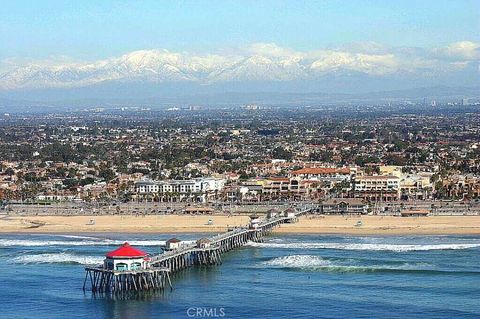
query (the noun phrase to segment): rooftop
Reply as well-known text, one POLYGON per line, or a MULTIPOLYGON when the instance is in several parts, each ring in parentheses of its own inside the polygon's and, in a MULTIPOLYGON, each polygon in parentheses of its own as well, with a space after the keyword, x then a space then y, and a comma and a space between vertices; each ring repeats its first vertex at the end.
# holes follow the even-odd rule
POLYGON ((147 253, 133 247, 127 242, 125 242, 121 247, 106 254, 106 257, 111 258, 128 257, 126 258, 139 257, 143 257, 147 256, 147 253))

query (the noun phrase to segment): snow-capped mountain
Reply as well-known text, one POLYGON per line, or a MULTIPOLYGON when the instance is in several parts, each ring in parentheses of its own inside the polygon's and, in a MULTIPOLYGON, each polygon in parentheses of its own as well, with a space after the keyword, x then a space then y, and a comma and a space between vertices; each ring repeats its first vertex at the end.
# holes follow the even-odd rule
MULTIPOLYGON (((427 51, 420 54, 416 51, 399 49, 388 51, 359 52, 343 50, 324 50, 301 52, 282 48, 272 44, 257 44, 246 50, 233 54, 218 54, 196 55, 183 52, 179 53, 162 50, 147 50, 135 51, 118 57, 92 62, 78 63, 53 62, 47 63, 33 62, 14 67, 0 74, 0 90, 59 88, 80 88, 98 84, 135 82, 156 83, 191 83, 197 85, 206 85, 241 82, 270 82, 313 81, 331 76, 361 75, 357 79, 366 76, 377 79, 391 77, 415 79, 421 77, 432 79, 439 75, 443 78, 451 78, 453 74, 470 71, 478 74, 478 53, 468 51, 467 54, 453 56, 451 52, 446 56, 445 50, 427 51)), ((474 48, 480 48, 479 44, 473 43, 474 48)))
MULTIPOLYGON (((201 84, 210 84, 220 82, 243 81, 290 81, 310 79, 326 72, 318 67, 319 61, 308 57, 290 56, 275 57, 256 54, 248 56, 233 55, 223 56, 219 55, 191 56, 187 54, 169 52, 165 50, 144 50, 134 52, 115 58, 89 63, 74 63, 61 65, 45 66, 35 64, 19 67, 0 75, 0 89, 62 88, 81 87, 111 81, 122 81, 175 82, 193 82, 201 84)), ((334 72, 343 66, 349 66, 333 59, 334 66, 328 68, 327 72, 334 72)), ((331 56, 325 61, 330 64, 331 56)))

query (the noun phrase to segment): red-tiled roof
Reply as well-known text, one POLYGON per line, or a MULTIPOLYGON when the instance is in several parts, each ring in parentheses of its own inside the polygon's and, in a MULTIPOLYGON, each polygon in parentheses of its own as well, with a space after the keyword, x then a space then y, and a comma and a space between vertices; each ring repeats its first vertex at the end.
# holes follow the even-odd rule
POLYGON ((288 182, 290 181, 289 178, 281 177, 269 177, 268 180, 273 181, 279 181, 288 182))
POLYGON ((137 249, 133 247, 127 242, 125 242, 121 247, 106 254, 106 257, 111 257, 109 258, 118 257, 130 257, 128 258, 135 257, 143 257, 147 256, 147 253, 143 251, 137 249))
POLYGON ((351 173, 349 168, 304 168, 291 172, 295 175, 306 174, 320 175, 323 174, 333 174, 338 173, 347 174, 351 173))
POLYGON ((357 180, 381 180, 394 179, 398 179, 398 177, 393 175, 363 175, 365 176, 361 176, 357 177, 357 180))

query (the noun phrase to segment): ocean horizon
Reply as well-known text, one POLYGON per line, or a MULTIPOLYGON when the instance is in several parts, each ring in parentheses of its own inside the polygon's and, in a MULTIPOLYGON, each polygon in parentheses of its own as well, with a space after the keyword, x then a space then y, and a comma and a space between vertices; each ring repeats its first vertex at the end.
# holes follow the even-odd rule
POLYGON ((83 291, 84 265, 102 263, 104 255, 126 241, 151 254, 159 253, 161 245, 174 236, 183 240, 196 240, 204 234, 98 234, 0 234, 0 281, 3 287, 0 291, 1 318, 62 318, 69 317, 104 318, 162 317, 173 318, 244 318, 248 317, 271 318, 478 318, 480 314, 478 298, 480 294, 480 236, 370 236, 278 234, 266 237, 263 243, 251 243, 223 255, 223 264, 219 266, 195 267, 180 272, 172 277, 173 290, 139 293, 117 296, 83 291))

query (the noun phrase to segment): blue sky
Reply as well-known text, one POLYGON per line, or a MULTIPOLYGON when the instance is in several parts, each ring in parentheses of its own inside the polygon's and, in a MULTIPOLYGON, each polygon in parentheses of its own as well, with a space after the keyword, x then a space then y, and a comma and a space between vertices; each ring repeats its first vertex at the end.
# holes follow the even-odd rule
POLYGON ((39 59, 54 56, 66 56, 76 59, 91 60, 113 56, 140 49, 164 48, 175 51, 206 52, 239 47, 258 42, 272 42, 283 47, 290 47, 300 51, 341 46, 347 43, 372 41, 385 45, 399 47, 410 46, 427 48, 444 46, 453 42, 466 40, 476 42, 480 41, 480 1, 444 1, 436 0, 406 1, 374 1, 360 0, 338 1, 239 1, 111 1, 107 0, 97 1, 23 1, 3 1, 0 10, 0 59, 16 57, 39 59))

